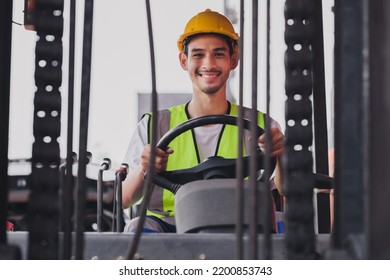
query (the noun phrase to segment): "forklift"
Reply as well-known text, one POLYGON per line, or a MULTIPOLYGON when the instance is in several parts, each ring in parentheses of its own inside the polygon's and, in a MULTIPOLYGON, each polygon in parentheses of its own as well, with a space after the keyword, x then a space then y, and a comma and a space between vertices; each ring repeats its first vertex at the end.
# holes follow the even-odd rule
MULTIPOLYGON (((31 168, 31 174, 25 174, 21 181, 13 181, 9 174, 8 144, 13 0, 5 0, 0 2, 0 65, 2 74, 0 78, 1 117, 0 150, 0 259, 109 259, 197 260, 209 259, 389 259, 390 212, 387 208, 390 192, 387 183, 390 132, 386 129, 389 81, 386 74, 389 65, 390 35, 386 12, 390 10, 390 4, 384 0, 347 0, 334 2, 334 108, 334 177, 329 176, 328 159, 329 152, 325 94, 322 0, 286 0, 284 8, 285 24, 285 118, 286 122, 284 166, 285 192, 282 196, 252 187, 256 164, 261 167, 266 187, 275 162, 265 154, 256 153, 233 160, 212 158, 193 168, 149 175, 145 184, 155 183, 176 193, 176 220, 178 232, 174 234, 127 234, 120 231, 123 219, 119 196, 122 182, 126 174, 126 165, 112 173, 108 160, 94 167, 96 176, 91 182, 87 175, 89 168, 89 153, 87 149, 93 15, 94 0, 85 0, 84 21, 79 149, 76 175, 74 169, 72 109, 68 108, 67 159, 61 160, 59 142, 47 140, 59 138, 60 134, 62 63, 63 10, 65 1, 25 0, 25 26, 40 35, 36 45, 36 66, 34 76, 37 89, 34 101, 34 142, 32 148, 32 157, 27 161, 31 168), (8 214, 13 208, 9 201, 12 181, 28 185, 26 225, 21 231, 7 231, 8 214), (272 213, 267 207, 261 208, 260 216, 248 214, 258 207, 256 197, 269 204, 277 200, 283 229, 273 231, 268 222, 272 213), (89 232, 85 226, 90 207, 87 198, 92 187, 94 195, 92 200, 97 228, 89 232), (101 219, 112 220, 105 228, 101 219), (55 61, 46 67, 42 65, 42 61, 55 61), (103 181, 103 174, 107 170, 110 178, 103 181), (232 212, 218 215, 222 208, 232 212), (249 175, 249 181, 241 180, 249 175), (236 206, 230 208, 222 203, 236 206)), ((169 131, 159 142, 152 140, 152 145, 166 148, 173 139, 188 129, 212 123, 226 123, 250 128, 251 119, 212 116, 208 118, 190 120, 169 131)), ((69 42, 70 60, 74 59, 75 19, 75 0, 70 2, 69 42)), ((152 75, 151 108, 156 111, 157 96, 155 75, 152 75)), ((252 29, 257 31, 258 2, 252 1, 252 29)), ((150 2, 146 1, 149 31, 152 27, 151 23, 150 2)), ((142 219, 145 213, 144 202, 136 214, 142 219)), ((257 32, 253 32, 253 49, 257 52, 257 32)), ((239 20, 243 20, 244 4, 241 0, 239 20)), ((69 63, 69 77, 74 77, 73 64, 69 63)), ((154 72, 153 44, 151 44, 151 63, 154 72)), ((250 132, 258 135, 265 132, 256 128, 250 132)), ((252 71, 256 74, 257 60, 253 61, 252 71)), ((149 42, 153 42, 153 34, 149 32, 149 42)), ((68 92, 68 100, 73 98, 73 92, 68 92)), ((254 90, 251 98, 257 98, 254 90)))

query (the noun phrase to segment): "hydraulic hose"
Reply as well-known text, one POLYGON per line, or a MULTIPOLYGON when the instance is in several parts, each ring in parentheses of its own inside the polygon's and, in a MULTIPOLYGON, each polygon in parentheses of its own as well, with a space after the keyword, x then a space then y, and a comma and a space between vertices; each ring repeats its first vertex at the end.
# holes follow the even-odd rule
MULTIPOLYGON (((257 178, 257 164, 254 156, 250 162, 249 190, 250 196, 248 205, 250 214, 249 219, 249 242, 248 247, 249 259, 257 259, 258 246, 257 237, 257 229, 258 213, 257 208, 258 201, 257 178)), ((257 124, 257 91, 258 85, 257 81, 258 71, 258 0, 253 0, 252 3, 252 86, 252 92, 251 96, 252 100, 251 121, 251 134, 255 131, 257 124)), ((249 148, 250 154, 253 154, 257 147, 257 139, 252 138, 250 142, 250 146, 249 148)))
POLYGON ((243 259, 243 223, 244 217, 243 204, 243 190, 244 184, 243 179, 243 138, 240 136, 243 135, 243 88, 244 46, 244 0, 240 0, 240 33, 239 48, 240 52, 239 71, 239 99, 238 122, 238 149, 237 168, 236 172, 237 176, 236 197, 236 231, 235 229, 236 241, 235 245, 237 259, 243 259))
POLYGON ((145 176, 143 201, 141 207, 141 212, 140 214, 137 228, 127 255, 127 259, 133 259, 139 244, 144 222, 146 217, 146 210, 150 199, 152 187, 152 183, 154 179, 154 163, 156 155, 155 151, 157 139, 156 140, 157 130, 157 109, 158 107, 157 100, 156 81, 155 64, 153 33, 151 17, 150 4, 149 0, 146 0, 146 6, 148 29, 149 39, 149 43, 151 66, 152 90, 152 94, 151 98, 152 102, 151 106, 152 108, 152 125, 151 146, 150 163, 147 172, 147 176, 145 176))
POLYGON ((85 199, 86 195, 86 177, 87 153, 86 149, 88 141, 89 106, 90 92, 91 66, 92 54, 93 14, 94 0, 85 0, 84 19, 83 51, 82 64, 82 79, 81 90, 80 113, 80 125, 79 148, 79 159, 77 183, 76 224, 76 251, 75 256, 77 260, 83 259, 84 239, 84 226, 86 207, 86 203, 85 199))
POLYGON ((262 213, 264 222, 264 244, 262 252, 262 259, 272 259, 272 248, 271 229, 270 225, 272 221, 271 220, 272 215, 271 210, 271 199, 269 195, 266 194, 270 191, 270 184, 271 170, 269 158, 270 158, 270 149, 272 142, 270 128, 271 125, 270 120, 270 15, 270 0, 267 0, 267 36, 266 43, 267 41, 266 54, 266 109, 265 124, 266 146, 265 154, 267 159, 265 163, 264 174, 264 181, 265 195, 261 196, 261 201, 264 205, 262 213))
MULTIPOLYGON (((74 102, 74 71, 75 49, 75 23, 76 5, 75 0, 70 0, 70 14, 69 37, 69 57, 68 80, 68 104, 67 127, 67 152, 66 165, 71 167, 73 158, 73 120, 74 114, 73 110, 74 102)), ((70 260, 72 252, 72 225, 73 203, 74 180, 72 172, 68 172, 66 175, 63 191, 63 228, 64 232, 63 253, 63 260, 70 260)))

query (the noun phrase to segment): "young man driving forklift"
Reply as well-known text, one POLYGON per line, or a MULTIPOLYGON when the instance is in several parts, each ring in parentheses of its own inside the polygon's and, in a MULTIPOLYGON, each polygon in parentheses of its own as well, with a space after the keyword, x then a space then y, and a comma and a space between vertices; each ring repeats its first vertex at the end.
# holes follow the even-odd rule
MULTIPOLYGON (((179 60, 182 69, 188 72, 192 85, 192 98, 188 103, 162 110, 158 112, 158 122, 159 132, 169 130, 188 120, 211 115, 238 115, 238 105, 232 103, 227 100, 227 81, 232 70, 237 67, 239 59, 238 36, 229 20, 217 12, 206 9, 189 20, 182 35, 178 38, 179 60)), ((224 124, 212 124, 194 128, 179 136, 171 142, 166 150, 156 148, 155 155, 154 169, 156 173, 167 170, 174 170, 192 167, 202 162, 210 156, 233 157, 237 158, 238 152, 237 137, 237 130, 226 129, 224 124)), ((142 198, 145 175, 149 166, 151 150, 150 137, 151 114, 145 114, 139 123, 131 138, 125 161, 129 166, 129 173, 122 186, 122 198, 123 208, 128 208, 142 198)), ((154 187, 148 206, 147 215, 143 228, 143 232, 176 232, 174 212, 174 194, 163 188, 154 187)), ((276 121, 271 118, 271 142, 270 155, 277 158, 274 181, 280 191, 282 184, 281 158, 284 148, 284 136, 281 131, 280 126, 276 121)), ((137 226, 138 217, 125 224, 125 232, 134 232, 137 226)), ((264 133, 258 139, 258 146, 264 152, 266 138, 264 133)), ((264 128, 264 116, 263 112, 258 112, 259 126, 264 128)), ((158 139, 163 135, 157 135, 158 139)))

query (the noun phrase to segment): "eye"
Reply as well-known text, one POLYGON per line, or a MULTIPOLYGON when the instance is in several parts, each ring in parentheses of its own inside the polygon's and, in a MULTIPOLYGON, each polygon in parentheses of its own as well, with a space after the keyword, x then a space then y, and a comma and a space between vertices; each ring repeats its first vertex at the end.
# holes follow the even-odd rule
POLYGON ((192 57, 197 58, 202 58, 204 55, 201 53, 194 53, 192 56, 192 57))

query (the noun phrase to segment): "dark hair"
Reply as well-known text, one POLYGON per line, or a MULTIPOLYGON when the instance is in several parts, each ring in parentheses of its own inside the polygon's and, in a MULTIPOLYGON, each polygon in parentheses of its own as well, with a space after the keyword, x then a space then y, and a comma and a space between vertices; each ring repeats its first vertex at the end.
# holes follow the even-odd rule
POLYGON ((188 37, 183 40, 183 51, 188 57, 188 47, 187 47, 189 43, 192 39, 201 35, 209 34, 216 35, 217 35, 223 38, 226 42, 228 46, 229 50, 229 54, 232 55, 235 48, 237 44, 237 41, 236 41, 229 37, 229 36, 217 33, 200 33, 188 37))

